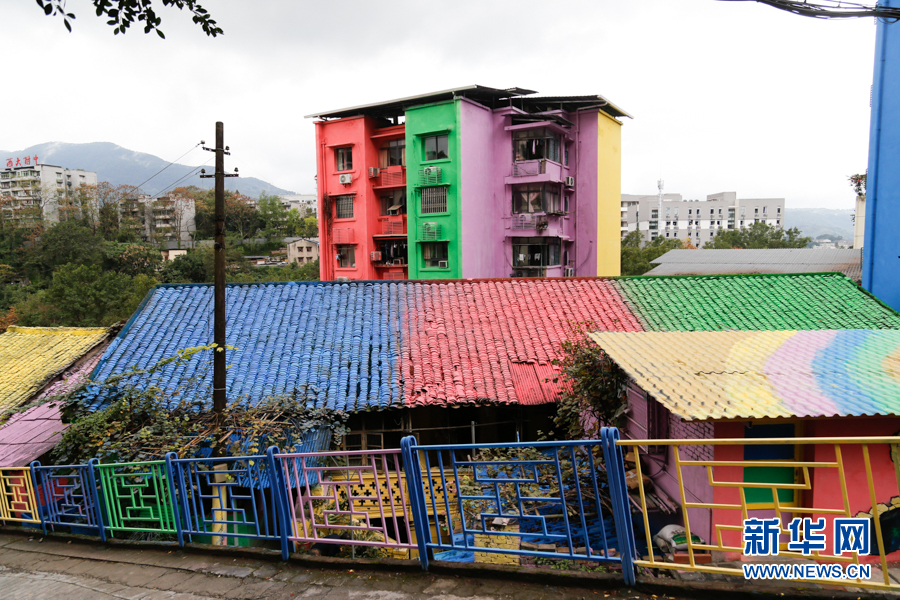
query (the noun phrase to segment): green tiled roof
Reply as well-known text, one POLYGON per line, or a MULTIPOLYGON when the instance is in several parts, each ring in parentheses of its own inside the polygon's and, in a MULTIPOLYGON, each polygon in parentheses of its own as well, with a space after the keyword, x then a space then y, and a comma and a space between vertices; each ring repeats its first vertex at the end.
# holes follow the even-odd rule
POLYGON ((625 301, 648 331, 797 330, 856 329, 900 329, 900 315, 860 289, 858 285, 845 275, 836 273, 814 274, 698 276, 678 277, 642 277, 622 278, 617 281, 625 301))

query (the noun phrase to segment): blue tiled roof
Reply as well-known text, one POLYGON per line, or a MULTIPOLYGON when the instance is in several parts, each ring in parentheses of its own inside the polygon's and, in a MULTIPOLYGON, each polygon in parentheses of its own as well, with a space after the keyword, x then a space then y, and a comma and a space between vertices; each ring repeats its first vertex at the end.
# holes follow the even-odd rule
MULTIPOLYGON (((318 285, 290 282, 269 284, 229 285, 226 296, 227 343, 237 349, 228 352, 227 396, 230 400, 243 399, 254 406, 266 397, 294 392, 314 407, 351 411, 385 408, 401 404, 398 358, 400 354, 400 312, 407 301, 405 285, 318 285)), ((212 342, 212 285, 168 285, 154 288, 139 311, 108 349, 92 376, 98 382, 138 367, 147 368, 185 348, 207 345, 212 342)), ((207 401, 212 397, 211 351, 205 351, 184 365, 171 365, 150 378, 149 383, 170 391, 193 378, 187 397, 207 401)), ((103 407, 108 395, 96 387, 87 393, 91 409, 103 407)))

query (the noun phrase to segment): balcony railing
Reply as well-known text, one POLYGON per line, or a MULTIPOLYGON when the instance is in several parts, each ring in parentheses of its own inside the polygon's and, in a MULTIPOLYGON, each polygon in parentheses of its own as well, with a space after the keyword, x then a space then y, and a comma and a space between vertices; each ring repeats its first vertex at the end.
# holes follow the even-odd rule
POLYGON ((400 166, 395 166, 391 167, 385 168, 379 170, 379 175, 373 183, 375 187, 400 187, 406 185, 406 167, 400 166))
POLYGON ((335 244, 349 244, 355 242, 355 230, 350 228, 333 228, 332 241, 335 244))
POLYGON ((379 229, 380 235, 407 235, 407 215, 392 215, 391 216, 379 217, 378 220, 381 223, 379 229))
POLYGON ((533 176, 547 173, 546 172, 546 159, 539 159, 535 160, 514 162, 512 174, 514 177, 533 176))

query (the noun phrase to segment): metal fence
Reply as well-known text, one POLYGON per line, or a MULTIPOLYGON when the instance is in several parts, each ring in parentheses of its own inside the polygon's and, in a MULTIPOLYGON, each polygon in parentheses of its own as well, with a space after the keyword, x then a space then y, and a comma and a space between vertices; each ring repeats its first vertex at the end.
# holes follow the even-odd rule
POLYGON ((114 535, 117 532, 140 532, 160 534, 178 534, 178 524, 174 508, 171 473, 167 466, 168 460, 139 462, 106 464, 95 465, 99 475, 102 505, 104 510, 104 528, 114 535))
POLYGON ((43 466, 36 460, 31 465, 37 495, 36 502, 40 509, 40 521, 45 534, 50 530, 56 531, 58 529, 75 533, 86 533, 98 535, 102 541, 106 541, 101 508, 99 500, 99 487, 95 476, 97 459, 92 459, 88 464, 57 466, 43 466))
MULTIPOLYGON (((739 557, 749 548, 744 523, 748 518, 778 518, 773 550, 780 560, 806 560, 806 564, 860 565, 860 552, 838 552, 833 545, 828 549, 801 551, 785 538, 799 537, 799 546, 813 539, 806 530, 800 537, 787 526, 794 516, 825 520, 821 531, 833 532, 835 518, 862 518, 870 523, 871 538, 863 541, 871 543, 870 553, 875 562, 871 580, 827 577, 799 577, 793 570, 790 579, 821 584, 900 591, 900 586, 889 575, 887 554, 900 550, 900 462, 900 438, 894 437, 662 439, 617 441, 616 445, 633 453, 642 524, 641 533, 651 550, 646 557, 634 561, 638 567, 703 572, 745 578, 745 569, 704 564, 700 557, 709 559, 711 551, 739 557), (641 453, 649 446, 665 447, 671 454, 678 483, 688 563, 663 562, 652 550, 648 505, 642 474, 641 453), (685 469, 704 469, 711 494, 707 501, 691 501, 686 489, 685 469), (701 541, 693 536, 689 509, 711 510, 711 541, 701 541), (684 459, 682 447, 709 445, 714 449, 713 459, 684 459)), ((827 546, 823 535, 821 546, 827 546)))
POLYGON ((417 547, 411 530, 412 514, 410 506, 410 494, 402 463, 400 450, 369 450, 362 451, 280 454, 274 457, 280 465, 286 485, 286 500, 292 526, 288 539, 307 546, 318 543, 376 547, 409 550, 417 547))
POLYGON ((265 456, 253 456, 180 459, 172 453, 168 460, 174 482, 176 508, 180 525, 177 535, 179 543, 194 542, 216 545, 240 545, 251 539, 269 540, 280 543, 285 560, 287 556, 286 526, 282 504, 283 481, 275 467, 273 447, 265 456))
POLYGON ((518 565, 520 557, 588 561, 622 566, 626 581, 634 583, 631 566, 633 541, 628 534, 629 527, 615 521, 628 516, 613 505, 624 497, 611 491, 617 486, 624 485, 616 456, 617 448, 603 441, 553 442, 420 446, 410 437, 402 440, 408 468, 415 480, 417 536, 424 566, 435 551, 455 551, 474 552, 476 556, 504 556, 499 562, 518 565), (426 483, 421 474, 432 474, 435 469, 439 477, 426 483))
POLYGON ((40 523, 30 469, 26 467, 22 468, 16 467, 14 468, 0 468, 0 520, 25 523, 40 523))

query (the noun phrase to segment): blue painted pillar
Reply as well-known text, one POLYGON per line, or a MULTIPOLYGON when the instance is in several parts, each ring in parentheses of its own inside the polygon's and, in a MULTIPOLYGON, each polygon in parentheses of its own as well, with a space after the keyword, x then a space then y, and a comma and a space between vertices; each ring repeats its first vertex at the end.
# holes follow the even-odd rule
MULTIPOLYGON (((879 19, 877 25, 875 61, 873 82, 866 205, 866 225, 863 256, 863 287, 896 310, 900 310, 900 23, 879 19)), ((900 8, 900 0, 879 0, 878 5, 900 8)))

